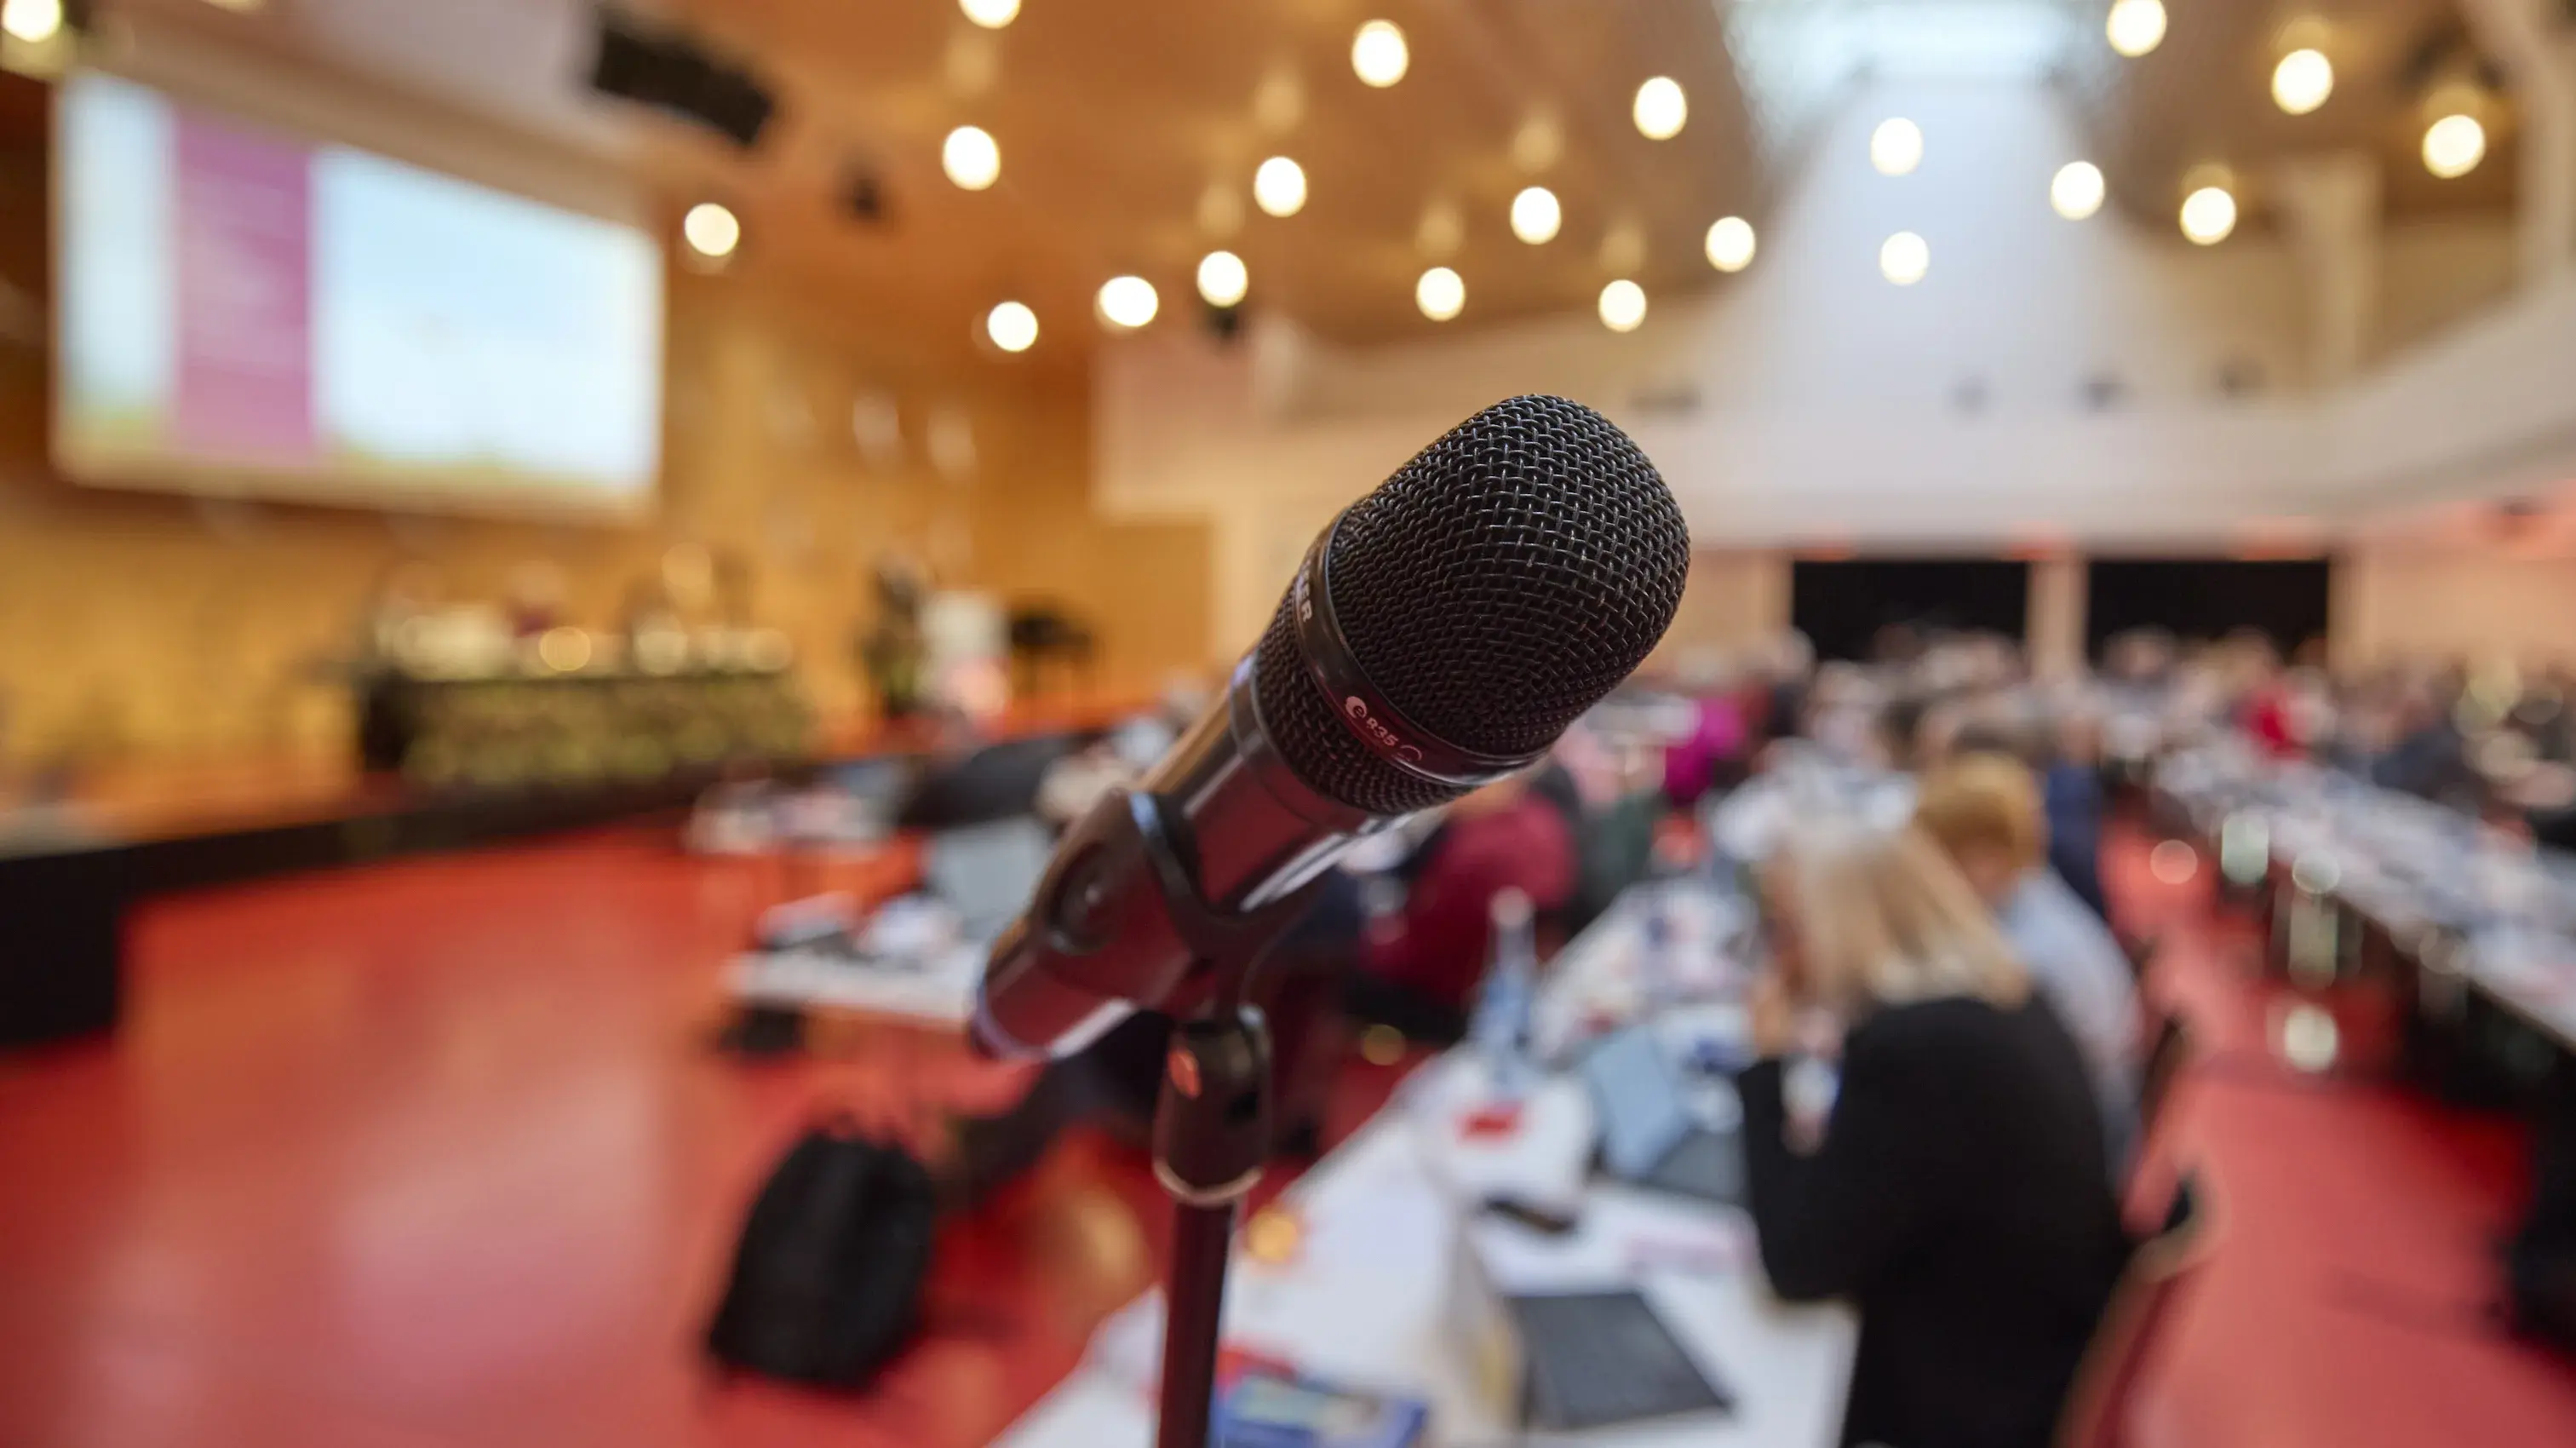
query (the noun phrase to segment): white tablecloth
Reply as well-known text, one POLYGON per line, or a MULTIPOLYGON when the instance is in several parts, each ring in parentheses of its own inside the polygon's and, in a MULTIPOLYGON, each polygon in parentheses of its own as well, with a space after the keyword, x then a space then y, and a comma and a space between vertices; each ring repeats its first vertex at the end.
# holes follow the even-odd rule
MULTIPOLYGON (((1735 1398, 1735 1410, 1549 1439, 1600 1445, 1825 1448, 1836 1440, 1857 1332, 1856 1316, 1842 1305, 1792 1306, 1774 1299, 1760 1273, 1750 1222, 1741 1212, 1582 1178, 1593 1136, 1589 1102, 1571 1078, 1554 1077, 1534 1089, 1520 1130, 1506 1147, 1462 1138, 1457 1119, 1479 1094, 1484 1067, 1464 1049, 1427 1064, 1390 1106, 1290 1190, 1303 1229, 1294 1261, 1270 1266, 1236 1255, 1224 1315, 1228 1340, 1342 1385, 1407 1393, 1432 1403, 1431 1443, 1451 1446, 1514 1442, 1517 1432, 1476 1389, 1457 1313, 1462 1222, 1491 1285, 1505 1293, 1634 1287, 1645 1295, 1712 1379, 1735 1398), (1469 1208, 1491 1194, 1552 1198, 1562 1190, 1579 1196, 1581 1216, 1575 1231, 1553 1238, 1469 1208)), ((1086 1363, 999 1440, 1013 1448, 1141 1448, 1151 1442, 1162 1302, 1157 1291, 1129 1306, 1100 1329, 1086 1363)), ((1541 999, 1565 1021, 1573 999, 1597 991, 1635 941, 1636 911, 1616 909, 1566 950, 1541 999)), ((1703 1011, 1676 1013, 1693 1033, 1724 1017, 1703 1011)))

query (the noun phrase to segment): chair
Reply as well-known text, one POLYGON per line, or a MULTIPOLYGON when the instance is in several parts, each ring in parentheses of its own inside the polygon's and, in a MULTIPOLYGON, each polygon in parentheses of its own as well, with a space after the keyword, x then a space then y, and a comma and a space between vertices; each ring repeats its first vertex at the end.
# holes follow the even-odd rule
POLYGON ((2139 1097, 2139 1140, 2142 1145, 2153 1137, 2161 1115, 2184 1066, 2198 1053, 2196 1033, 2186 1015, 2178 1009, 2166 1010, 2141 1070, 2139 1097))
POLYGON ((2059 1423, 2057 1448, 2129 1448, 2139 1386, 2158 1346, 2169 1333, 2177 1305, 2213 1249, 2218 1237, 2216 1203, 2196 1172, 2185 1172, 2177 1183, 2162 1230, 2134 1251, 2087 1349, 2059 1423))
POLYGON ((2133 983, 2143 986, 2161 943, 2161 937, 2154 933, 2141 933, 2114 929, 2114 936, 2130 968, 2133 983))

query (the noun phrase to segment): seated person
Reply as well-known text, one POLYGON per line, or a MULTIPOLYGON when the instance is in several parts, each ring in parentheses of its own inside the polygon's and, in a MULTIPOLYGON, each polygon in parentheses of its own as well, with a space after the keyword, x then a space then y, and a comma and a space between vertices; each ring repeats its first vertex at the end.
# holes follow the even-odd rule
POLYGON ((1416 854, 1399 906, 1370 920, 1345 1003, 1357 1022, 1385 1024, 1416 1040, 1452 1043, 1464 1034, 1467 1010, 1488 961, 1491 900, 1505 888, 1520 889, 1543 919, 1563 910, 1576 889, 1575 841, 1562 812, 1535 794, 1526 773, 1505 778, 1458 800, 1416 854))
POLYGON ((2050 867, 2099 919, 2109 920, 2108 901, 2099 870, 2099 848, 2106 805, 2101 773, 2102 731, 2100 719, 2088 713, 2074 712, 2059 720, 2056 730, 2056 749, 2041 774, 2050 867))
POLYGON ((1773 958, 1750 1009, 1758 1062, 1739 1078, 1750 1205, 1771 1287, 1789 1300, 1852 1299, 1862 1318, 1842 1441, 1920 1448, 2044 1448, 2127 1253, 2083 1058, 2055 1015, 2039 1006, 2006 943, 1941 850, 1917 830, 1885 832, 1852 827, 1794 838, 1761 880, 1773 958), (1827 1015, 1843 1025, 1839 1087, 1818 1137, 1792 1141, 1786 1065, 1803 1012, 1827 1015))
POLYGON ((1667 811, 1657 750, 1642 744, 1613 745, 1599 735, 1586 719, 1576 721, 1552 748, 1548 765, 1535 773, 1531 791, 1558 804, 1573 834, 1577 884, 1559 922, 1568 935, 1581 931, 1608 909, 1619 894, 1651 872, 1655 830, 1667 811), (1552 779, 1571 785, 1572 804, 1551 790, 1552 779))
POLYGON ((2370 782, 2386 788, 2474 812, 2483 793, 2483 781, 2469 760, 2465 740, 2454 720, 2453 700, 2430 683, 2417 682, 2407 685, 2397 702, 2390 746, 2369 764, 2370 782))
POLYGON ((2136 1133, 2140 1030, 2134 978, 2125 954, 2102 920, 2047 866, 2047 828, 2039 786, 2027 768, 2002 754, 1966 755, 1924 777, 1917 802, 1915 824, 1945 852, 1993 914, 2039 993, 2070 1030, 2085 1058, 2102 1109, 2108 1162, 2115 1173, 2124 1173, 2136 1133))

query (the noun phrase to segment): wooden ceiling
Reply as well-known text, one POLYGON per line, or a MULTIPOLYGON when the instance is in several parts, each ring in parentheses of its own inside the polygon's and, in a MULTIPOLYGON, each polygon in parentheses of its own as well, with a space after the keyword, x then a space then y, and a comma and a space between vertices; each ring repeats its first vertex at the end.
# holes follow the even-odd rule
POLYGON ((1467 279, 1467 311, 1456 325, 1591 306, 1605 281, 1627 274, 1655 293, 1708 284, 1701 240, 1711 221, 1760 201, 1743 109, 1708 0, 1584 0, 1577 23, 1563 0, 1032 0, 1005 30, 978 29, 948 0, 851 5, 823 0, 689 0, 680 7, 695 32, 757 64, 783 90, 781 122, 746 165, 695 144, 662 157, 743 209, 749 244, 808 266, 863 272, 890 305, 960 330, 1004 296, 1038 308, 1044 344, 1093 334, 1092 293, 1108 276, 1135 271, 1158 286, 1167 317, 1195 314, 1197 259, 1221 245, 1248 262, 1252 307, 1283 310, 1324 336, 1358 342, 1430 333, 1412 298, 1424 268, 1446 263, 1467 279), (1404 27, 1412 63, 1400 84, 1378 91, 1356 79, 1348 56, 1357 26, 1375 17, 1404 27), (942 137, 962 123, 989 130, 1004 157, 999 184, 975 194, 948 184, 938 164, 942 137), (1657 73, 1679 78, 1691 99, 1688 126, 1671 141, 1647 141, 1628 119, 1633 88, 1657 73), (1308 204, 1288 219, 1261 215, 1249 196, 1253 169, 1274 153, 1297 159, 1309 178, 1308 204), (1544 247, 1516 241, 1505 219, 1512 195, 1533 182, 1554 188, 1564 206, 1564 231, 1544 247), (883 177, 890 214, 875 226, 850 218, 837 203, 848 176, 862 168, 883 177), (1514 161, 1514 137, 1536 117, 1562 135, 1561 154, 1536 168, 1514 161), (1421 245, 1425 214, 1440 209, 1457 218, 1455 250, 1421 245))
POLYGON ((2171 22, 2164 43, 2146 56, 2102 67, 2093 111, 2115 200, 2137 214, 2170 225, 2189 173, 2212 162, 2234 171, 2259 206, 2267 168, 2300 155, 2355 150, 2379 159, 2387 210, 2395 217, 2509 208, 2518 172, 2512 97, 2500 87, 2488 87, 2476 112, 2488 132, 2488 153, 2477 170, 2453 180, 2435 178, 2420 161, 2427 88, 2447 78, 2497 77, 2471 44, 2456 0, 2165 0, 2171 22), (2327 103, 2304 117, 2283 113, 2271 98, 2272 70, 2284 53, 2299 47, 2319 48, 2333 64, 2336 82, 2327 103))
MULTIPOLYGON (((1077 367, 1100 336, 1092 296, 1108 276, 1140 272, 1160 290, 1163 326, 1194 324, 1196 260, 1221 245, 1250 264, 1252 309, 1283 313, 1335 341, 1399 340, 1544 313, 1588 312, 1606 280, 1628 274, 1659 299, 1723 283, 1700 253, 1706 227, 1729 212, 1763 220, 1770 187, 1724 35, 1725 0, 1028 0, 1007 28, 981 30, 950 0, 627 0, 623 8, 679 28, 756 70, 778 91, 779 115, 753 150, 585 93, 590 0, 276 0, 242 15, 197 0, 118 0, 118 10, 403 86, 641 172, 671 221, 698 199, 724 200, 745 222, 735 281, 782 290, 837 328, 972 357, 981 315, 1006 297, 1035 307, 1043 333, 1021 367, 1077 367), (1000 183, 980 194, 957 189, 940 172, 941 139, 961 123, 988 129, 1003 153, 1000 183), (1399 85, 1371 90, 1351 72, 1352 35, 1376 17, 1404 27, 1412 65, 1399 85), (1657 73, 1678 78, 1691 101, 1688 126, 1670 141, 1647 141, 1628 118, 1635 86, 1657 73), (1250 203, 1251 172, 1272 153, 1304 165, 1311 199, 1295 217, 1267 218, 1250 203), (1564 231, 1545 246, 1522 245, 1507 230, 1509 198, 1535 181, 1563 200, 1564 231), (1430 323, 1413 306, 1414 280, 1436 262, 1466 278, 1466 312, 1453 323, 1430 323), (1543 118, 1563 141, 1554 158, 1515 157, 1515 135, 1543 118), (857 174, 878 179, 886 214, 862 221, 842 201, 857 174), (1424 217, 1441 209, 1457 218, 1455 250, 1423 246, 1424 217)), ((2511 96, 2496 90, 2484 109, 2491 152, 2470 177, 2440 182, 2418 160, 2427 76, 2479 62, 2451 0, 2171 0, 2168 38, 2144 59, 2118 60, 2101 40, 2102 0, 2030 0, 2068 13, 2079 56, 2066 68, 2099 142, 2117 205, 2168 228, 2187 173, 2217 161, 2243 177, 2258 224, 2266 169, 2299 153, 2358 148, 2380 156, 2390 210, 2399 215, 2509 207, 2516 173, 2511 96), (2291 21, 2323 22, 2313 38, 2338 69, 2334 96, 2314 115, 2283 116, 2269 100, 2269 77, 2291 21)), ((1809 0, 1821 11, 1939 0, 1809 0)))

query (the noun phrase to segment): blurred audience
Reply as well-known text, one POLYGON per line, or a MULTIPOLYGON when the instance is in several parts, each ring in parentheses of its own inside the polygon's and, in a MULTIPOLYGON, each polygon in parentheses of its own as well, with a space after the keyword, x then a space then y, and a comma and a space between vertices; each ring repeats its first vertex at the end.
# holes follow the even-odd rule
POLYGON ((1721 659, 1702 657, 1685 662, 1679 687, 1693 703, 1693 727, 1687 736, 1669 745, 1665 752, 1664 791, 1674 808, 1689 809, 1714 787, 1730 786, 1741 780, 1748 756, 1750 735, 1740 698, 1721 659))
POLYGON ((2392 713, 2387 744, 2369 761, 2368 774, 2374 784, 2430 800, 2479 808, 2479 778, 2469 761, 2466 742, 2455 721, 2457 693, 2446 693, 2442 682, 2415 680, 2402 684, 2392 713))
POLYGON ((2053 755, 2041 762, 2048 862, 2050 867, 2099 922, 2110 919, 2108 895, 2101 878, 2099 856, 2106 809, 2103 781, 2102 727, 2098 716, 2079 708, 2059 718, 2053 755))

